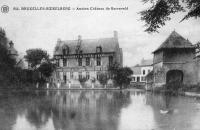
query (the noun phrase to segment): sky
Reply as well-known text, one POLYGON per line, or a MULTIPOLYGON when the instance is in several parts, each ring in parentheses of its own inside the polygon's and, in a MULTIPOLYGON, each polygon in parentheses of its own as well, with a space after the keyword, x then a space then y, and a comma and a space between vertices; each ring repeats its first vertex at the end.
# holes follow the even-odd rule
POLYGON ((123 51, 124 66, 133 66, 136 64, 140 63, 141 59, 150 59, 154 57, 152 53, 170 34, 174 30, 185 38, 190 40, 195 45, 200 39, 200 19, 192 19, 179 23, 185 13, 172 14, 172 20, 166 23, 166 26, 159 29, 159 33, 148 34, 145 30, 144 22, 140 20, 139 12, 149 6, 144 4, 139 0, 13 0, 5 0, 0 2, 0 6, 5 5, 9 5, 9 13, 4 13, 0 12, 0 27, 4 28, 9 39, 13 41, 18 52, 25 54, 26 49, 35 48, 41 48, 47 50, 51 57, 58 38, 62 40, 73 40, 77 39, 78 35, 82 35, 82 39, 89 39, 100 38, 113 37, 113 32, 114 30, 118 31, 119 43, 123 51), (128 7, 128 10, 109 10, 85 10, 55 11, 51 10, 45 11, 33 10, 31 11, 13 10, 13 7, 24 7, 36 7, 63 6, 72 8, 81 7, 89 8, 94 7, 104 8, 109 7, 128 7))

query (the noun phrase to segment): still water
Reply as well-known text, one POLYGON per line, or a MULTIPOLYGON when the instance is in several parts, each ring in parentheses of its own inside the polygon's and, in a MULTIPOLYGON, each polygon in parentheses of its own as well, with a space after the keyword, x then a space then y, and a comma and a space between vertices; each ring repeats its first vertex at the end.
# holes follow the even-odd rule
POLYGON ((82 91, 76 90, 78 91, 45 91, 23 92, 0 92, 0 130, 200 130, 200 100, 192 98, 179 96, 171 96, 164 94, 155 94, 143 92, 126 90, 122 91, 82 91))

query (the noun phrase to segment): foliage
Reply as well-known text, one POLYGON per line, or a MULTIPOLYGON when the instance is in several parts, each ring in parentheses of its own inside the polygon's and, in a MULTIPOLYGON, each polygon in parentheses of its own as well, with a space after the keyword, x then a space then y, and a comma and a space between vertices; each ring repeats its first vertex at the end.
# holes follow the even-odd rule
POLYGON ((2 84, 5 83, 11 83, 17 80, 15 79, 17 78, 15 74, 15 66, 16 62, 15 59, 14 59, 9 56, 7 48, 4 45, 0 44, 0 81, 2 84))
POLYGON ((5 70, 5 68, 14 68, 14 67, 16 63, 15 59, 11 58, 8 53, 8 51, 6 47, 4 45, 0 44, 0 69, 5 70))
POLYGON ((124 85, 127 86, 129 83, 130 85, 131 77, 130 77, 133 73, 133 71, 128 67, 122 67, 124 68, 119 68, 117 71, 117 73, 118 74, 114 75, 114 79, 117 84, 121 87, 124 85))
POLYGON ((150 3, 151 5, 151 7, 147 9, 140 12, 141 18, 141 20, 145 22, 146 23, 145 26, 147 27, 145 31, 150 33, 153 32, 158 32, 157 30, 161 27, 165 25, 165 22, 171 20, 170 14, 173 14, 179 12, 184 12, 186 11, 187 13, 180 21, 186 20, 190 18, 199 18, 200 16, 200 1, 198 0, 143 0, 144 3, 150 3))
POLYGON ((48 56, 47 51, 40 49, 30 49, 26 51, 25 59, 28 61, 31 66, 31 67, 36 69, 36 66, 41 64, 42 59, 44 59, 48 61, 49 59, 49 54, 48 56))
POLYGON ((113 65, 109 67, 109 73, 111 73, 114 80, 116 84, 120 86, 121 89, 123 85, 127 86, 129 83, 130 85, 131 77, 130 77, 133 73, 133 71, 128 67, 120 67, 119 64, 115 63, 113 65))
POLYGON ((83 77, 79 79, 79 81, 82 85, 83 84, 87 81, 87 78, 85 77, 83 77))
POLYGON ((43 63, 42 63, 38 69, 45 77, 49 78, 52 74, 55 69, 56 65, 55 67, 55 64, 49 62, 45 62, 43 63))
POLYGON ((94 79, 93 77, 91 80, 92 83, 95 83, 96 81, 95 77, 94 79))
POLYGON ((117 70, 120 68, 120 65, 116 62, 114 63, 108 67, 108 70, 111 75, 116 75, 117 70))
POLYGON ((101 73, 99 76, 99 81, 102 85, 106 85, 108 80, 107 74, 105 73, 101 73))

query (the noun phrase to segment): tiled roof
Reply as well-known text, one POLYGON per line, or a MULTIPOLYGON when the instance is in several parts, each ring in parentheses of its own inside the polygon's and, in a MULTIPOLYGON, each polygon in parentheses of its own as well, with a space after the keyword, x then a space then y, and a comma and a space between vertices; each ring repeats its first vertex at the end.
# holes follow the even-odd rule
MULTIPOLYGON (((102 48, 102 52, 115 52, 116 48, 119 46, 118 41, 116 38, 102 38, 100 39, 85 39, 81 40, 81 47, 82 53, 96 53, 96 47, 101 46, 102 48)), ((76 50, 78 42, 78 40, 69 40, 65 41, 58 41, 54 51, 54 55, 62 55, 63 46, 64 47, 68 47, 69 49, 69 54, 76 54, 76 50)))
POLYGON ((160 50, 170 48, 194 48, 194 47, 190 41, 185 39, 186 38, 184 38, 179 34, 177 32, 173 31, 167 39, 152 53, 154 53, 160 50))

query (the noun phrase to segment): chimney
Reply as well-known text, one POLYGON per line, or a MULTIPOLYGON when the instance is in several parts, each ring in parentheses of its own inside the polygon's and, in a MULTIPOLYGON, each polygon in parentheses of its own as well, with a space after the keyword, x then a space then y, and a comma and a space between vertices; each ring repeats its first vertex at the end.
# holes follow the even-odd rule
POLYGON ((78 39, 79 41, 83 39, 82 38, 81 35, 78 35, 78 39))
POLYGON ((118 39, 118 32, 116 31, 114 31, 114 38, 117 39, 118 39))
POLYGON ((82 46, 81 45, 82 38, 81 35, 78 35, 78 46, 82 46))

